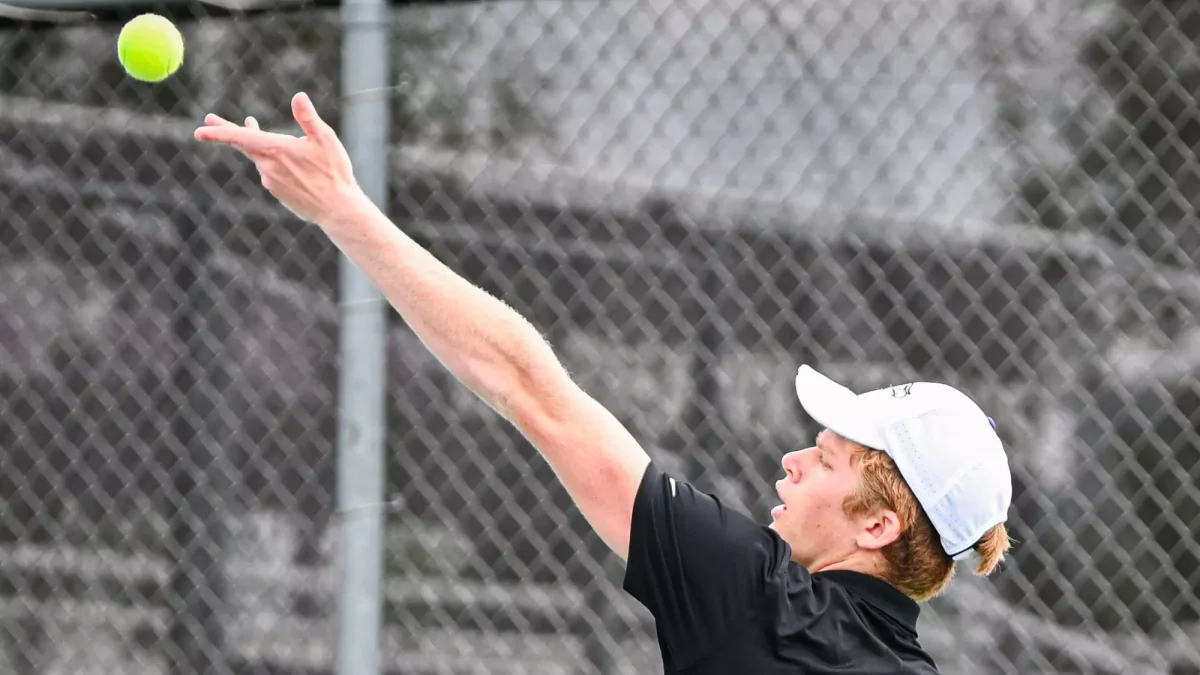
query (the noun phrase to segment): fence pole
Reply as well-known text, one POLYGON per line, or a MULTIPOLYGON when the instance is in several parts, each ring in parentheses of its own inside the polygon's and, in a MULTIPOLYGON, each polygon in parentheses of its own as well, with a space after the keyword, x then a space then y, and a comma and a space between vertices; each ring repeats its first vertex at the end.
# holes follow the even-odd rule
MULTIPOLYGON (((387 307, 381 293, 360 269, 343 256, 340 262, 340 348, 337 506, 340 514, 340 592, 338 618, 337 675, 379 675, 380 665, 383 509, 385 481, 384 449, 386 436, 385 397, 387 307)), ((389 10, 384 0, 343 0, 341 14, 343 33, 342 92, 342 134, 362 188, 375 203, 386 209, 388 194, 389 97, 386 93, 389 56, 389 10)))

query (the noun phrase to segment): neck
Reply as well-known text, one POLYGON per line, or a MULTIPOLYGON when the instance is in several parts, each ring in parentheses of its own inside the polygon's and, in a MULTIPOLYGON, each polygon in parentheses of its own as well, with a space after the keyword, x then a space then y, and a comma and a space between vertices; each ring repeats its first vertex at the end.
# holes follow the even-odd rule
POLYGON ((852 554, 840 557, 834 557, 817 561, 810 565, 806 565, 811 573, 837 570, 857 572, 877 577, 884 578, 884 561, 879 554, 860 551, 852 554))

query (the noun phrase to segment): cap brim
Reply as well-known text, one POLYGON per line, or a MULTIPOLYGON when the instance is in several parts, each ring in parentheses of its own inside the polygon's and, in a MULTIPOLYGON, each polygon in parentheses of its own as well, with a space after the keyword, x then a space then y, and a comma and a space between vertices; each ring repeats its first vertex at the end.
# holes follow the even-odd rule
POLYGON ((806 364, 799 368, 795 383, 797 396, 803 409, 815 422, 845 438, 869 448, 883 450, 885 441, 872 416, 870 407, 865 405, 853 391, 821 374, 806 364))

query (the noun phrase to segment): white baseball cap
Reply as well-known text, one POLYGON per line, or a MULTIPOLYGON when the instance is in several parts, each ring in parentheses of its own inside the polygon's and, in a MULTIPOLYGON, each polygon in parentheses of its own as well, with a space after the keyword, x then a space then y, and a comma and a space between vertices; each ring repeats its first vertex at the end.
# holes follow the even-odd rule
POLYGON ((804 365, 799 368, 795 386, 802 407, 816 422, 847 439, 890 456, 940 536, 944 551, 957 561, 970 557, 976 544, 990 528, 1006 521, 1012 497, 1012 479, 1007 457, 993 421, 964 393, 946 384, 923 382, 910 383, 858 394, 804 365))

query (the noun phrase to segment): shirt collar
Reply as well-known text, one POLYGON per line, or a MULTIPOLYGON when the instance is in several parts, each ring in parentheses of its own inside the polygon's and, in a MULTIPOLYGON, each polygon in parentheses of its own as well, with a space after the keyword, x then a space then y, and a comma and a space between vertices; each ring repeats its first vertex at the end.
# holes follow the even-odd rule
POLYGON ((827 570, 813 576, 820 576, 852 590, 869 602, 915 632, 920 610, 918 603, 884 580, 860 572, 845 570, 827 570))

